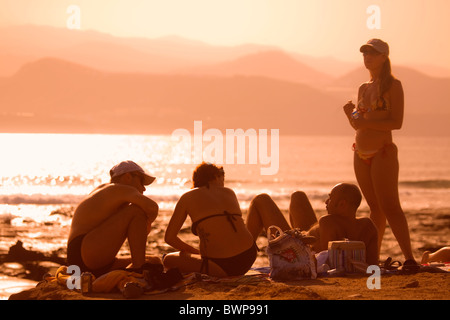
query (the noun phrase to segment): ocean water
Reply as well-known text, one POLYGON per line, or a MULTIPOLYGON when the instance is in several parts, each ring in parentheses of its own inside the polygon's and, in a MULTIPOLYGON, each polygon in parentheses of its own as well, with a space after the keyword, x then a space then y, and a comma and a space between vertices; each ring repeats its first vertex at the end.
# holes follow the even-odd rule
MULTIPOLYGON (((132 135, 46 134, 0 134, 1 157, 0 162, 0 251, 5 251, 18 240, 22 240, 27 248, 49 251, 64 247, 73 210, 77 203, 97 185, 109 181, 109 169, 119 161, 133 159, 158 179, 144 193, 159 203, 161 210, 156 235, 161 236, 179 196, 191 188, 191 176, 199 158, 198 150, 193 139, 190 148, 170 136, 132 135)), ((254 145, 248 140, 246 149, 235 149, 233 154, 224 144, 203 141, 202 149, 204 160, 222 160, 225 171, 226 185, 234 189, 244 211, 255 195, 265 192, 271 195, 282 210, 288 209, 290 193, 298 189, 307 193, 315 209, 322 212, 325 208, 324 203, 328 193, 334 185, 340 182, 356 182, 352 165, 352 150, 353 136, 278 136, 279 141, 262 139, 259 135, 258 143, 268 142, 263 157, 258 153, 263 145, 254 145), (277 174, 263 175, 261 169, 271 167, 277 174), (246 152, 246 157, 239 160, 240 152, 246 152), (216 158, 205 158, 209 155, 216 158)), ((438 220, 448 234, 450 227, 449 203, 450 197, 450 137, 411 137, 399 136, 394 139, 399 149, 400 171, 400 198, 405 213, 427 215, 418 225, 414 223, 415 216, 408 217, 411 226, 419 228, 425 220, 429 223, 438 215, 438 220)), ((360 212, 367 213, 367 205, 363 201, 360 212)), ((448 236, 444 237, 437 242, 448 242, 448 236)))

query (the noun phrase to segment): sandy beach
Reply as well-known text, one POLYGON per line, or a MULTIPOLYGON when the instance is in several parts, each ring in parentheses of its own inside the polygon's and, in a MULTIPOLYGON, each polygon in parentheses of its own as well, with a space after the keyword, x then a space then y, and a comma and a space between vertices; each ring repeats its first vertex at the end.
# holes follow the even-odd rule
MULTIPOLYGON (((142 295, 138 300, 450 300, 450 273, 436 273, 424 270, 413 275, 389 274, 380 275, 380 289, 369 289, 367 283, 369 275, 355 274, 336 277, 328 276, 315 279, 283 282, 272 281, 269 277, 254 278, 247 277, 219 280, 202 280, 180 287, 172 291, 142 295)), ((11 295, 10 300, 96 300, 100 299, 115 300, 123 300, 124 298, 120 292, 110 293, 95 293, 84 295, 79 292, 68 289, 56 282, 39 284, 36 288, 25 290, 19 293, 11 295)))
MULTIPOLYGON (((381 289, 368 290, 366 282, 370 274, 348 275, 344 277, 320 277, 314 280, 306 280, 291 282, 275 282, 266 277, 250 284, 237 281, 231 281, 225 282, 201 281, 179 288, 175 291, 141 296, 140 300, 274 300, 374 300, 450 300, 450 282, 449 273, 439 273, 421 272, 414 275, 407 275, 387 274, 381 275, 381 289)), ((0 275, 0 299, 54 299, 58 300, 123 299, 121 293, 111 294, 96 294, 87 296, 54 284, 40 285, 35 288, 41 278, 37 274, 32 281, 25 278, 30 276, 19 263, 10 262, 1 264, 0 275)), ((448 236, 448 217, 450 213, 444 210, 437 212, 427 212, 423 210, 415 212, 406 212, 407 216, 414 216, 410 224, 415 259, 419 261, 424 250, 434 250, 447 244, 448 236)), ((157 220, 149 237, 148 254, 159 255, 173 250, 163 240, 165 215, 161 215, 157 220)), ((400 250, 388 226, 384 240, 380 260, 384 261, 387 257, 391 257, 395 260, 403 261, 400 250)), ((269 267, 269 263, 265 249, 267 245, 267 238, 262 234, 257 241, 257 245, 261 250, 253 266, 255 268, 269 267)), ((197 245, 197 239, 186 227, 183 231, 183 237, 193 245, 197 245)), ((58 263, 45 262, 40 265, 52 274, 57 270, 58 263)), ((59 241, 62 239, 53 239, 46 235, 44 241, 59 241)), ((60 248, 59 257, 64 258, 65 248, 60 248)), ((121 252, 126 254, 127 248, 126 244, 121 252)), ((28 247, 25 241, 24 248, 28 247)))
MULTIPOLYGON (((450 104, 444 94, 450 90, 450 41, 429 41, 448 37, 450 1, 436 1, 430 6, 421 1, 384 1, 380 4, 351 1, 120 1, 26 1, 6 1, 0 12, 0 147, 0 296, 16 317, 28 312, 41 316, 92 316, 94 308, 104 318, 107 312, 124 312, 126 317, 162 315, 168 319, 187 314, 217 319, 226 315, 224 304, 242 306, 253 303, 261 308, 233 310, 242 315, 265 315, 271 318, 300 317, 396 317, 422 312, 434 316, 436 309, 398 303, 388 308, 348 308, 342 301, 443 301, 450 300, 450 261, 420 265, 420 270, 412 275, 389 269, 388 260, 400 264, 413 258, 420 264, 424 254, 450 245, 450 104), (338 183, 358 184, 364 196, 355 217, 372 218, 383 237, 377 260, 373 226, 366 233, 357 222, 347 226, 345 217, 328 229, 326 219, 321 220, 320 250, 326 249, 326 240, 365 240, 367 261, 383 269, 373 288, 372 274, 364 272, 347 274, 322 272, 317 278, 292 281, 276 281, 270 278, 267 234, 252 230, 252 218, 247 225, 253 238, 245 237, 245 227, 230 220, 237 214, 246 220, 254 198, 260 194, 269 194, 289 222, 289 208, 295 208, 295 191, 305 192, 318 219, 333 212, 349 218, 356 197, 344 197, 348 206, 340 206, 339 193, 331 192, 338 183), (182 280, 162 291, 143 292, 132 284, 136 295, 127 298, 121 291, 131 276, 110 272, 113 289, 84 294, 70 286, 60 271, 71 264, 81 264, 79 259, 67 259, 67 243, 75 210, 89 194, 92 198, 79 207, 71 235, 81 240, 84 263, 97 267, 112 261, 114 255, 129 258, 132 246, 135 266, 143 264, 145 237, 141 213, 127 203, 139 206, 152 221, 144 254, 160 258, 177 250, 194 253, 199 246, 199 238, 193 234, 192 224, 214 216, 226 216, 237 234, 231 236, 218 220, 197 229, 202 238, 202 256, 215 259, 226 274, 243 262, 247 252, 222 260, 245 242, 255 241, 259 251, 250 271, 243 276, 218 279, 198 273, 184 274, 182 280), (224 166, 207 184, 224 185, 234 191, 238 204, 230 195, 213 191, 210 202, 182 196, 196 185, 193 172, 202 161, 224 166), (83 301, 109 301, 112 307, 55 309, 20 307, 24 300, 83 301), (120 194, 92 193, 98 186, 111 182, 129 186, 151 199, 153 203, 124 188, 120 194), (153 177, 150 183, 131 170, 112 170, 119 162, 133 160, 153 177), (132 300, 149 302, 142 312, 118 304, 132 300), (316 301, 337 301, 340 308, 317 305, 316 301), (126 235, 127 239, 119 250, 110 253, 99 238, 116 250, 126 235), (202 313, 209 304, 217 307, 208 314, 202 313), (200 208, 224 202, 225 207, 200 208), (106 226, 93 235, 89 233, 100 225, 106 226)), ((168 256, 166 267, 189 261, 168 256)), ((4 309, 0 314, 11 315, 4 309)))

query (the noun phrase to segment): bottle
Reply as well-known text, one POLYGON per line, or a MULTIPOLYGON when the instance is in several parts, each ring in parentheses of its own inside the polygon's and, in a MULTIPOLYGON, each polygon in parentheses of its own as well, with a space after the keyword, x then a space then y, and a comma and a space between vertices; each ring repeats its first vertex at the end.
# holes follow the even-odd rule
POLYGON ((352 118, 354 119, 358 119, 359 117, 359 112, 357 108, 355 108, 352 113, 352 118))
POLYGON ((83 272, 81 275, 81 293, 83 294, 87 294, 92 292, 92 286, 93 278, 93 274, 89 272, 83 272))

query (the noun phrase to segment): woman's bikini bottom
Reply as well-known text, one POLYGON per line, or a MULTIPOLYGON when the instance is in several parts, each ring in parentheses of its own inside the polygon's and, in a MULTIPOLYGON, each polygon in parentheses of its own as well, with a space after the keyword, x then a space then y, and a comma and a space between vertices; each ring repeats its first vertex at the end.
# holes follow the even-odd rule
POLYGON ((246 273, 250 269, 254 262, 256 258, 258 249, 255 243, 248 249, 243 252, 232 257, 224 258, 210 258, 202 256, 202 264, 200 272, 208 274, 209 270, 208 262, 211 261, 218 265, 222 269, 226 272, 228 276, 233 276, 242 275, 246 273))
POLYGON ((353 151, 357 154, 360 159, 368 165, 371 165, 372 161, 372 160, 378 152, 382 151, 384 152, 386 147, 392 144, 387 144, 377 150, 367 151, 362 151, 357 149, 356 144, 355 142, 352 147, 353 151))

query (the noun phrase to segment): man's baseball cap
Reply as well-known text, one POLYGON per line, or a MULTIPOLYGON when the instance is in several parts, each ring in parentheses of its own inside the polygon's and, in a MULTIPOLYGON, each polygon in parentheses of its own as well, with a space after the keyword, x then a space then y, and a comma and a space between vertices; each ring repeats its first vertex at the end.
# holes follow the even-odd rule
POLYGON ((156 178, 152 176, 145 172, 144 169, 134 162, 130 160, 126 160, 128 161, 123 161, 116 165, 111 168, 110 173, 111 178, 112 178, 131 172, 137 172, 142 175, 143 179, 144 177, 143 184, 146 185, 150 185, 155 179, 156 178))
POLYGON ((372 48, 378 52, 387 56, 389 56, 389 47, 387 43, 379 39, 371 39, 365 44, 360 47, 360 52, 364 52, 365 51, 369 48, 372 48))

